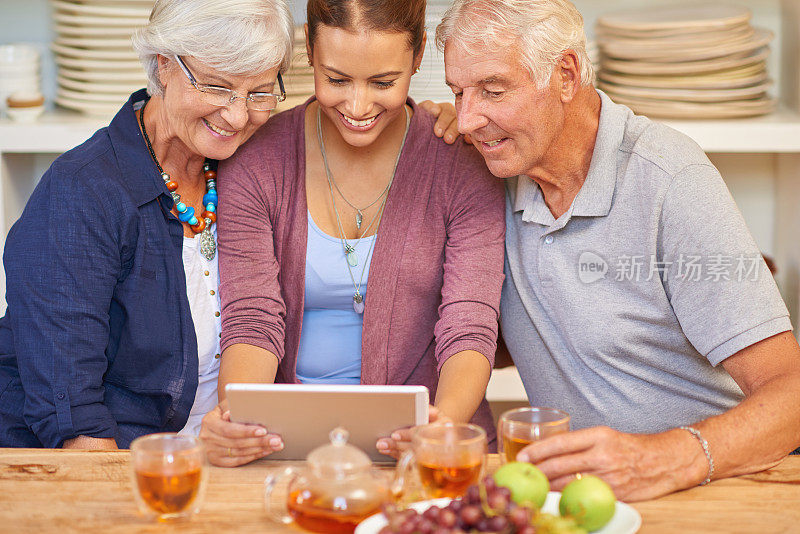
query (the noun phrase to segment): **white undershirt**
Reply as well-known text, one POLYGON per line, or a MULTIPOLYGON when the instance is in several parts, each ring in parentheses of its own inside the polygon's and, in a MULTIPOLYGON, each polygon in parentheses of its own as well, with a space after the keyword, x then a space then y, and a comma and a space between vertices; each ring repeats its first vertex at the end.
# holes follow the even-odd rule
MULTIPOLYGON (((217 385, 219 366, 221 319, 219 315, 221 307, 218 289, 219 284, 218 263, 216 253, 212 260, 208 260, 199 252, 199 238, 184 237, 182 253, 190 310, 196 333, 198 354, 198 386, 194 402, 186 425, 178 434, 198 435, 203 416, 218 404, 217 385)), ((213 228, 214 236, 216 241, 216 228, 213 228)))

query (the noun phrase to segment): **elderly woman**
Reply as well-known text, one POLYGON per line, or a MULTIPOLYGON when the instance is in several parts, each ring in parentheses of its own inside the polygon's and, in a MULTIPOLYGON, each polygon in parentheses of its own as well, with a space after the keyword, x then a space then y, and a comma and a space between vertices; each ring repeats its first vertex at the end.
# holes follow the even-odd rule
MULTIPOLYGON (((428 386, 438 414, 455 421, 481 424, 494 437, 492 418, 484 397, 496 348, 498 311, 503 273, 504 205, 502 183, 490 175, 475 148, 462 144, 447 146, 431 134, 433 118, 408 98, 409 83, 422 59, 425 40, 425 0, 309 0, 308 5, 307 46, 315 77, 316 97, 272 120, 224 165, 220 214, 223 326, 220 398, 229 382, 271 382, 341 384, 410 384, 428 386)), ((202 433, 212 463, 231 466, 249 462, 284 446, 280 438, 267 436, 264 428, 230 422, 224 402, 204 418, 202 433)), ((395 456, 407 440, 406 430, 375 443, 378 451, 395 456)))
POLYGON ((243 0, 221 3, 214 0, 162 0, 155 4, 149 23, 133 37, 149 79, 148 89, 135 92, 110 123, 85 143, 57 159, 38 184, 22 216, 9 233, 5 250, 8 311, 0 326, 0 446, 108 448, 125 447, 139 435, 161 431, 197 433, 202 416, 216 405, 220 324, 216 244, 216 161, 230 157, 266 120, 284 95, 280 74, 290 61, 293 25, 286 4, 275 0, 243 0))

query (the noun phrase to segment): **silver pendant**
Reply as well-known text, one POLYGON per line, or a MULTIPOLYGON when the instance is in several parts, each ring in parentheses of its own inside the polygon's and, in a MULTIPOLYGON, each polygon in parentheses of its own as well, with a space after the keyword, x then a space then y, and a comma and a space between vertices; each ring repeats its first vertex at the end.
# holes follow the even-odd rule
POLYGON ((199 238, 200 240, 200 252, 209 261, 214 258, 216 251, 216 244, 211 229, 211 220, 206 218, 205 220, 206 224, 205 228, 201 233, 199 238))
POLYGON ((356 219, 356 221, 357 229, 361 229, 363 218, 363 216, 360 210, 357 210, 356 219))
POLYGON ((355 312, 359 314, 363 314, 365 305, 364 304, 362 295, 357 291, 353 297, 353 307, 355 312))
POLYGON ((352 267, 358 266, 358 256, 354 248, 348 244, 345 244, 345 251, 346 257, 348 264, 352 267))

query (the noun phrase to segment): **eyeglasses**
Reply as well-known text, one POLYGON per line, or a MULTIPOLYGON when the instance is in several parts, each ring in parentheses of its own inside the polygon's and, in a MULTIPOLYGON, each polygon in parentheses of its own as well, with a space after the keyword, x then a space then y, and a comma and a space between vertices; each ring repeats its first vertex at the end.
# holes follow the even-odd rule
POLYGON ((214 85, 200 84, 189 70, 185 63, 179 56, 175 55, 174 57, 176 61, 193 86, 203 95, 203 100, 209 104, 220 107, 225 107, 231 105, 238 99, 243 99, 248 109, 254 111, 270 111, 276 108, 279 102, 285 101, 286 96, 284 85, 280 73, 278 73, 277 78, 280 90, 280 94, 276 94, 265 92, 251 92, 244 96, 240 96, 232 90, 222 87, 214 85))

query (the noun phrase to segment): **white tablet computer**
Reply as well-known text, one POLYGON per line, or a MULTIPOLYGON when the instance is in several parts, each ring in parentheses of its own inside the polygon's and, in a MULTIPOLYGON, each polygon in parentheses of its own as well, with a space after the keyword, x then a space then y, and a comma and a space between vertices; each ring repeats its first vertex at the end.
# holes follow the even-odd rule
POLYGON ((399 428, 428 423, 429 390, 423 386, 327 385, 230 383, 225 387, 232 421, 244 423, 257 423, 282 436, 284 443, 284 450, 270 455, 269 459, 304 460, 312 449, 329 442, 329 432, 337 427, 344 427, 350 434, 349 442, 363 450, 374 461, 387 462, 393 459, 378 452, 374 445, 380 437, 386 437, 399 428))

